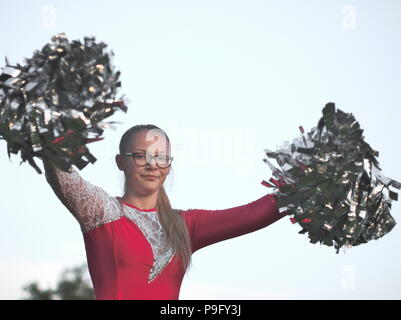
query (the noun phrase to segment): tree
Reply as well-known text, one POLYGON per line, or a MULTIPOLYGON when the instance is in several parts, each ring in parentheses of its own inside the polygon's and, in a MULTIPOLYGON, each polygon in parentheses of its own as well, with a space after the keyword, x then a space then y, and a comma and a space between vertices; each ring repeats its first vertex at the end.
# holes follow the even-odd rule
POLYGON ((43 290, 39 288, 38 282, 32 282, 23 287, 23 290, 28 292, 29 296, 23 300, 94 300, 95 297, 92 285, 89 280, 85 278, 85 276, 87 269, 87 265, 83 263, 83 265, 63 270, 55 289, 48 288, 43 290))

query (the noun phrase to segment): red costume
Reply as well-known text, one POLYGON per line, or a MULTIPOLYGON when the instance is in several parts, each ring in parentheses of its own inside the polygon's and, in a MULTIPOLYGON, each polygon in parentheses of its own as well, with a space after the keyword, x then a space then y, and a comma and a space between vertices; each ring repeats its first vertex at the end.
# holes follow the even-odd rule
MULTIPOLYGON (((96 299, 178 299, 182 280, 185 274, 180 256, 174 253, 172 248, 164 248, 165 239, 164 233, 159 221, 156 209, 143 210, 110 195, 101 188, 93 185, 82 178, 74 168, 70 173, 56 169, 46 170, 46 177, 58 197, 80 223, 85 245, 89 271, 94 288, 96 299)), ((248 204, 222 210, 191 209, 179 211, 188 228, 193 253, 202 248, 211 244, 255 231, 265 227, 285 216, 285 213, 279 213, 273 194, 268 194, 248 204)))

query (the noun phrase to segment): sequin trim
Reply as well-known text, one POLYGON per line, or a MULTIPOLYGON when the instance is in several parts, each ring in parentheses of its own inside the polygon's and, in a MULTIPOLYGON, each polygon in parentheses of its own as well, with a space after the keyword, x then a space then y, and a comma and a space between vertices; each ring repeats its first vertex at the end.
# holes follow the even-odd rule
POLYGON ((129 219, 135 223, 142 232, 152 249, 154 259, 153 260, 153 264, 148 279, 148 283, 150 283, 168 266, 174 255, 174 251, 171 247, 166 249, 166 239, 164 231, 159 220, 158 213, 142 211, 129 206, 124 206, 123 208, 124 213, 129 219))
POLYGON ((124 216, 121 212, 120 214, 114 217, 112 217, 95 225, 90 229, 86 230, 81 226, 81 230, 84 234, 85 233, 92 231, 97 228, 102 226, 108 223, 113 222, 120 219, 120 218, 124 216))

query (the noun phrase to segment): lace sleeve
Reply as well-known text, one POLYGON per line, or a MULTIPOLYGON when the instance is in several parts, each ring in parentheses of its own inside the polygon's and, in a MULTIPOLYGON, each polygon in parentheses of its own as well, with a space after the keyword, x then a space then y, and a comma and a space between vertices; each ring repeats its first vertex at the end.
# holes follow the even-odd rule
POLYGON ((56 195, 68 210, 69 210, 79 223, 82 232, 90 231, 98 226, 111 221, 118 216, 118 212, 120 212, 120 207, 117 199, 113 198, 105 191, 101 188, 93 185, 81 177, 79 173, 72 166, 70 172, 66 172, 53 166, 48 161, 43 160, 45 171, 46 179, 56 195))

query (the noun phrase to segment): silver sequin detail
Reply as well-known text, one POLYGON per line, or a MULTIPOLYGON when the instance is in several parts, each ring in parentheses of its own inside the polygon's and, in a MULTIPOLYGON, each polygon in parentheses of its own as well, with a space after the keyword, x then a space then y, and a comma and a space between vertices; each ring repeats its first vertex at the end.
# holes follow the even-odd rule
POLYGON ((174 255, 172 247, 166 248, 166 240, 164 231, 160 223, 157 212, 153 211, 150 212, 146 211, 142 211, 128 206, 124 206, 124 214, 137 225, 144 235, 151 246, 153 252, 154 260, 148 279, 148 283, 152 282, 164 269, 172 259, 174 255))

